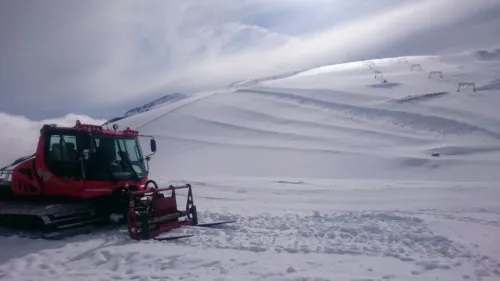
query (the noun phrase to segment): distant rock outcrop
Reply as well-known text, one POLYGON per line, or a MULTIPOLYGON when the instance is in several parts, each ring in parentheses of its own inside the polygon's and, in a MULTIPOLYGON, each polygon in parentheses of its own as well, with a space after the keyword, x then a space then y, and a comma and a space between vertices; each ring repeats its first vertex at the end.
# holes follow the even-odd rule
POLYGON ((500 60, 500 49, 495 49, 497 50, 480 50, 475 53, 475 56, 478 60, 483 61, 487 61, 500 60))
POLYGON ((185 94, 178 93, 174 93, 162 97, 155 100, 144 105, 131 109, 124 114, 124 117, 128 117, 133 115, 147 111, 148 111, 153 108, 163 104, 170 103, 183 99, 187 97, 185 94))

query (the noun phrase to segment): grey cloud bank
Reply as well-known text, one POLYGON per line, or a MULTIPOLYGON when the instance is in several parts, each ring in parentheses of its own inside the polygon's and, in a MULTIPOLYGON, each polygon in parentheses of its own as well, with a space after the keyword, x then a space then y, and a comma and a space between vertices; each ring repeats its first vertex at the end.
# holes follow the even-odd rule
POLYGON ((21 1, 0 2, 0 111, 40 120, 60 116, 73 112, 82 113, 99 118, 106 118, 122 113, 127 109, 168 92, 194 91, 209 88, 223 87, 233 81, 309 67, 320 64, 346 61, 381 55, 385 56, 443 52, 482 47, 500 43, 500 2, 487 0, 471 1, 388 1, 352 1, 326 0, 304 1, 257 0, 237 1, 225 0, 203 1, 121 1, 117 2, 95 1, 74 2, 68 1, 21 1))

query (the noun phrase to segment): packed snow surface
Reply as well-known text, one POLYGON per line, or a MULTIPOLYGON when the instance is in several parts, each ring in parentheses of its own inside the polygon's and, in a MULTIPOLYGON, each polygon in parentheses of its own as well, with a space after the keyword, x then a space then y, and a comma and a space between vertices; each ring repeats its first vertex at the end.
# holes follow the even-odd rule
POLYGON ((392 280, 500 280, 500 88, 500 63, 493 54, 478 53, 470 54, 382 59, 321 67, 289 75, 232 84, 230 88, 199 93, 116 122, 122 127, 129 126, 158 139, 158 151, 151 161, 151 177, 164 185, 191 183, 201 222, 235 219, 237 223, 214 229, 187 227, 173 231, 172 234, 192 233, 195 237, 169 242, 130 240, 125 229, 108 230, 58 241, 35 240, 16 236, 0 238, 0 280, 347 280, 351 281, 392 280), (471 88, 457 89, 460 82, 475 83, 475 91, 471 88))

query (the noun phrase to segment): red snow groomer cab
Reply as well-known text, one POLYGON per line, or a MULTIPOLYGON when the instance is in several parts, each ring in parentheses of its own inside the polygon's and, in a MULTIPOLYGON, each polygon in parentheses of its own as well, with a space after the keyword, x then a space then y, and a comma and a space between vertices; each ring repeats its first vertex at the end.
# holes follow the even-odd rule
MULTIPOLYGON (((11 230, 21 230, 39 237, 55 239, 88 231, 102 225, 118 221, 127 224, 130 237, 137 240, 154 238, 161 234, 184 225, 203 226, 212 226, 228 223, 233 221, 199 224, 190 184, 161 188, 152 180, 148 180, 150 158, 156 151, 156 142, 154 137, 141 135, 136 131, 129 128, 119 132, 117 124, 113 126, 113 131, 102 126, 83 124, 77 121, 74 127, 61 127, 54 125, 44 125, 41 129, 36 151, 33 155, 21 158, 10 165, 0 169, 0 228, 11 230), (186 210, 178 210, 176 192, 180 189, 187 189, 186 210), (151 154, 144 156, 138 137, 149 137, 151 154)), ((187 236, 177 236, 164 239, 182 238, 187 236)))

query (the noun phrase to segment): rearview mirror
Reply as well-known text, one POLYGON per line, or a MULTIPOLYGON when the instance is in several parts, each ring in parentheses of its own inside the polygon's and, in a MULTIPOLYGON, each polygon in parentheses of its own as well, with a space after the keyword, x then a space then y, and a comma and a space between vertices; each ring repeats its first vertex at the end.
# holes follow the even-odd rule
POLYGON ((151 151, 154 152, 156 152, 156 143, 155 139, 151 139, 150 142, 151 151))

